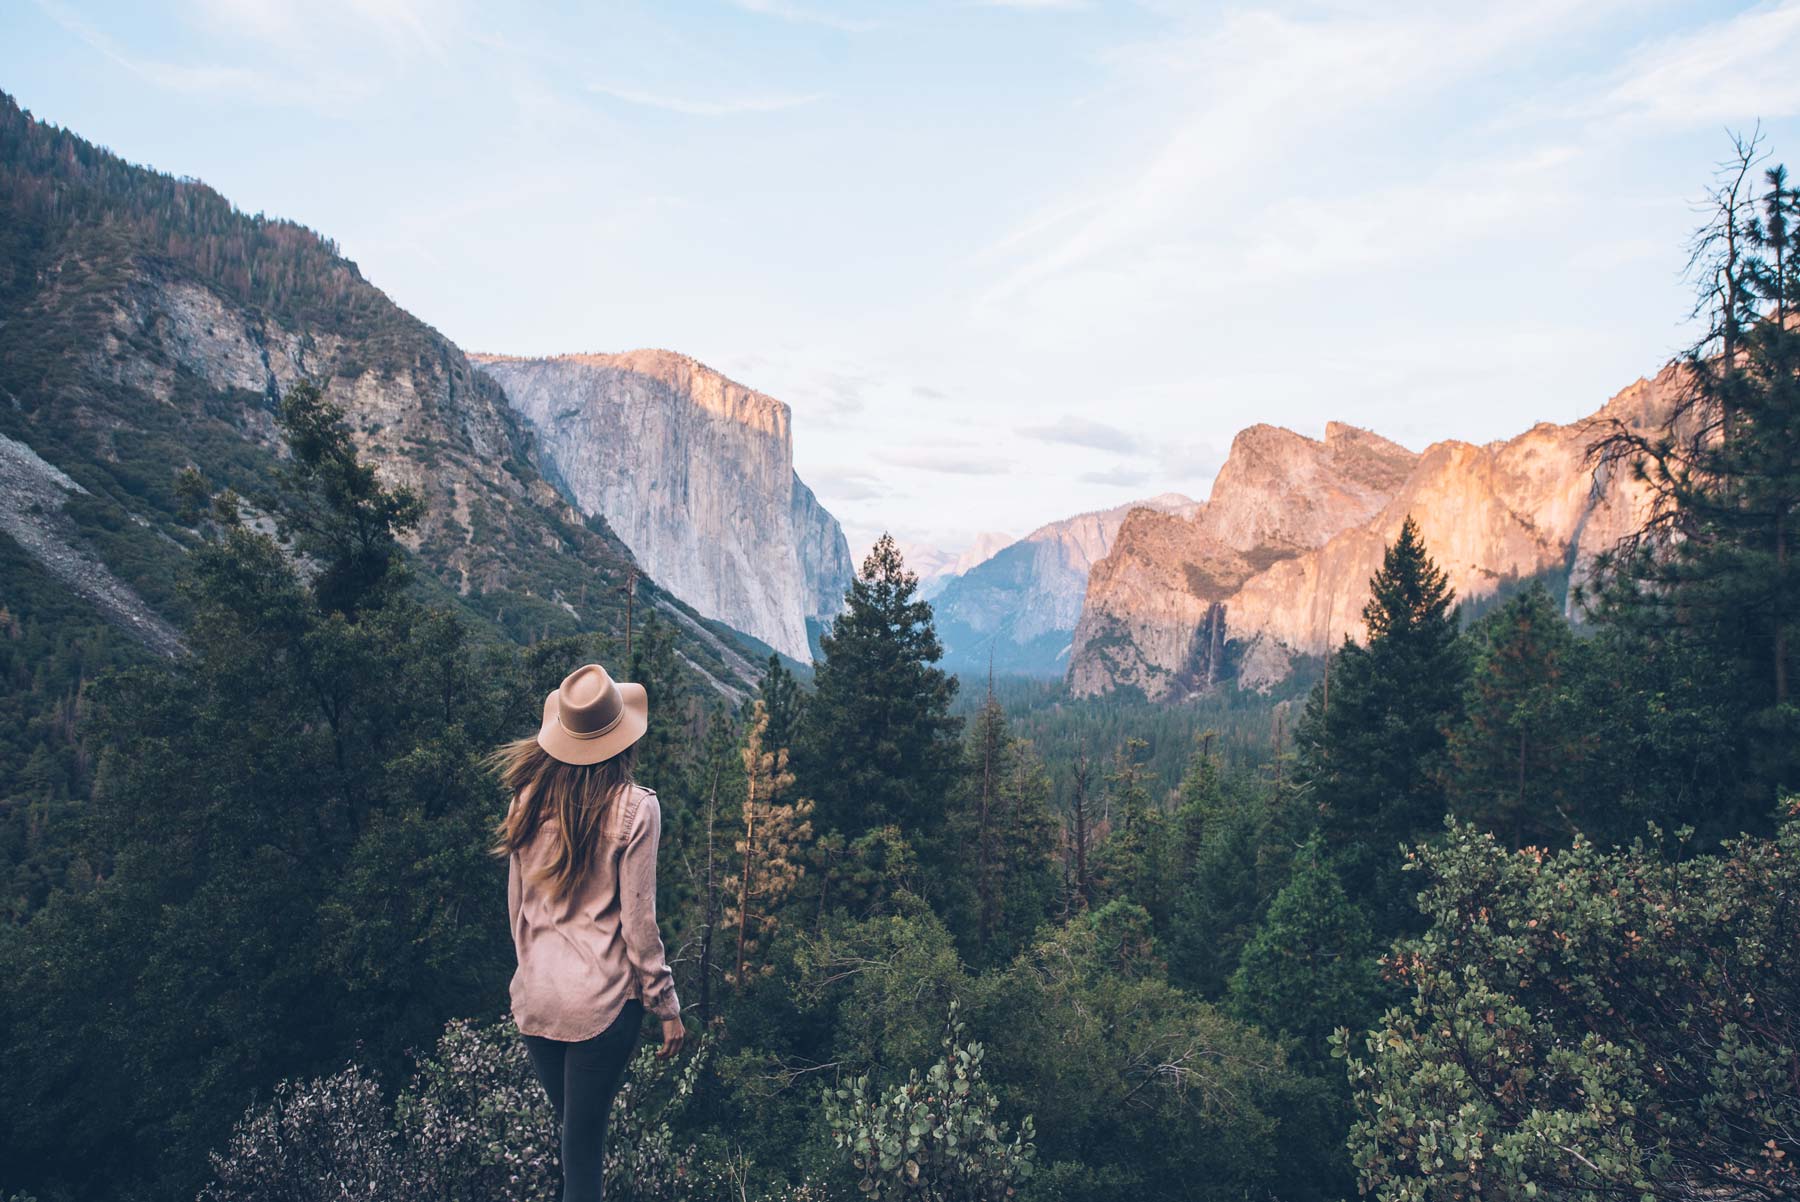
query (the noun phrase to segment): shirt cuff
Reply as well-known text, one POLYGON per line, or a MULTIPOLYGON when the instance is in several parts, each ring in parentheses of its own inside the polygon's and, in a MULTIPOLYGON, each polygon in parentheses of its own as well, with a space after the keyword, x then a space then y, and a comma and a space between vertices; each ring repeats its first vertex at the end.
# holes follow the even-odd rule
POLYGON ((654 999, 647 996, 642 999, 646 1010, 660 1018, 666 1020, 678 1018, 680 1013, 680 1002, 672 986, 654 999))

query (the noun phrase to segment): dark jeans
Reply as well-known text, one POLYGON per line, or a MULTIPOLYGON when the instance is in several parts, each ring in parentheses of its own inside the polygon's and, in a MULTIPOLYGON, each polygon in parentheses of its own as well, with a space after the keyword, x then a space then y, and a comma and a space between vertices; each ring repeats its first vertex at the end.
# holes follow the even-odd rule
POLYGON ((644 1010, 641 1000, 628 998, 617 1018, 602 1032, 584 1041, 566 1042, 533 1035, 522 1036, 534 1068, 561 1123, 561 1156, 564 1180, 563 1202, 600 1202, 603 1196, 604 1150, 609 1113, 625 1067, 638 1042, 644 1010))

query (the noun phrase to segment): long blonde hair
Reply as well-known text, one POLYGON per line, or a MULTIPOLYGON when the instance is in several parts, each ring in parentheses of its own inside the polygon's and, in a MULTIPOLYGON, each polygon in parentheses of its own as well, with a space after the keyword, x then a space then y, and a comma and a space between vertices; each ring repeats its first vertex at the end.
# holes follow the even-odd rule
POLYGON ((492 854, 503 859, 529 843, 547 816, 556 819, 557 845, 553 855, 536 876, 550 883, 554 898, 564 898, 577 885, 594 859, 603 825, 610 815, 615 798, 633 783, 636 743, 608 759, 592 765, 574 765, 556 759, 543 750, 533 735, 500 745, 486 760, 514 796, 506 816, 497 824, 492 854))

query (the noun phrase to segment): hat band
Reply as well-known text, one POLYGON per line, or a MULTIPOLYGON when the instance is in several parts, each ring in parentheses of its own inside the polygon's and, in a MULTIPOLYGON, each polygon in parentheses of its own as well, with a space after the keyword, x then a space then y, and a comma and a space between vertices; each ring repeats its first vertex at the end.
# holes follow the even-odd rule
POLYGON ((590 732, 579 731, 572 728, 562 721, 560 700, 559 700, 556 718, 558 724, 566 734, 573 738, 587 740, 601 737, 609 733, 617 727, 625 716, 625 708, 622 702, 618 713, 604 726, 590 732))

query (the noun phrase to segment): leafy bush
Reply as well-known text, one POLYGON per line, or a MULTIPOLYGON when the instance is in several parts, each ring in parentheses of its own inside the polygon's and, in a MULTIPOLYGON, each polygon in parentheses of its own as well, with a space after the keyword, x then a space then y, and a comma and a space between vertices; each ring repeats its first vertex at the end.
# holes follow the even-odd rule
MULTIPOLYGON (((214 1181, 200 1194, 200 1202, 369 1202, 511 1198, 549 1202, 561 1195, 558 1123, 511 1021, 480 1025, 459 1019, 448 1024, 432 1056, 421 1059, 410 1083, 390 1111, 375 1080, 355 1065, 327 1078, 279 1084, 269 1105, 250 1108, 224 1152, 212 1155, 214 1181)), ((723 1195, 723 1170, 702 1162, 693 1145, 677 1143, 672 1124, 692 1097, 712 1041, 703 1035, 693 1052, 676 1064, 658 1060, 649 1044, 639 1048, 613 1106, 606 1161, 607 1195, 630 1202, 683 1202, 723 1195)))
POLYGON ((1800 927, 1800 801, 1792 799, 1776 838, 1733 840, 1722 855, 1678 859, 1660 835, 1608 853, 1580 840, 1566 852, 1509 851, 1491 835, 1452 822, 1444 845, 1415 853, 1430 882, 1420 898, 1432 925, 1420 938, 1400 943, 1386 964, 1415 990, 1410 1007, 1390 1009, 1355 1057, 1343 1028, 1333 1038, 1347 1062, 1359 1114, 1349 1141, 1362 1189, 1388 1202, 1531 1198, 1792 1197, 1800 1188, 1800 1092, 1793 1076, 1800 1061, 1800 978, 1792 964, 1800 927))
POLYGON ((252 1109, 235 1131, 225 1152, 211 1156, 215 1178, 199 1195, 200 1202, 385 1202, 389 1199, 422 1196, 420 1168, 394 1130, 378 1084, 361 1069, 352 1065, 331 1076, 302 1083, 281 1082, 267 1107, 252 1109))
POLYGON ((836 1146, 844 1151, 859 1176, 858 1189, 871 1200, 912 1199, 933 1202, 984 1202, 1013 1196, 1016 1186, 1030 1175, 1035 1152, 1031 1117, 1026 1116, 1011 1139, 993 1114, 999 1103, 981 1076, 982 1044, 958 1042, 964 1028, 952 1001, 941 1056, 921 1077, 915 1068, 906 1083, 884 1093, 871 1085, 868 1075, 856 1077, 846 1087, 822 1089, 825 1118, 836 1146))
POLYGON ((556 1198, 560 1191, 559 1127, 545 1092, 533 1072, 522 1040, 508 1022, 479 1027, 465 1019, 449 1022, 432 1056, 420 1060, 410 1085, 395 1102, 396 1124, 407 1144, 435 1166, 442 1181, 458 1183, 466 1197, 556 1198))

